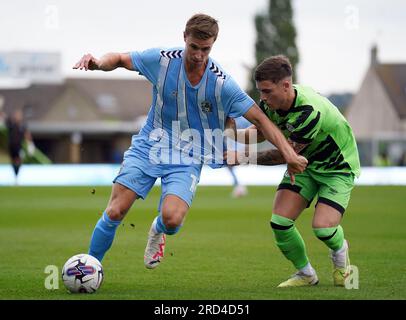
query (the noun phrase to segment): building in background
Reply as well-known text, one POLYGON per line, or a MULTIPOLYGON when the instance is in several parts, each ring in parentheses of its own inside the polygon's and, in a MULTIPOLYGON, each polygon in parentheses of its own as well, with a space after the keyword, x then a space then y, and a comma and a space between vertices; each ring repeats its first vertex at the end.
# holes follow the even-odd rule
POLYGON ((377 54, 377 48, 376 46, 371 49, 371 62, 358 92, 352 100, 346 111, 346 116, 352 127, 359 146, 360 156, 362 165, 404 165, 406 152, 406 63, 380 63, 377 54))
POLYGON ((60 57, 56 54, 44 53, 22 54, 8 53, 0 53, 0 95, 2 102, 3 109, 8 115, 13 109, 23 108, 29 128, 32 133, 36 146, 41 150, 55 163, 116 163, 121 162, 122 153, 129 147, 132 134, 137 133, 145 120, 151 101, 151 85, 147 81, 140 79, 131 79, 69 78, 65 79, 60 76, 60 57))
MULTIPOLYGON (((44 52, 0 52, 0 108, 7 113, 17 108, 23 108, 29 128, 33 135, 35 144, 55 163, 116 163, 121 162, 122 153, 129 147, 132 134, 137 133, 145 120, 151 101, 151 85, 143 79, 81 78, 63 78, 60 68, 61 58, 60 53, 44 52)), ((380 63, 377 56, 377 47, 371 49, 371 61, 360 88, 344 111, 357 139, 362 165, 406 165, 406 63, 380 63)), ((9 158, 2 156, 0 160, 9 158)))

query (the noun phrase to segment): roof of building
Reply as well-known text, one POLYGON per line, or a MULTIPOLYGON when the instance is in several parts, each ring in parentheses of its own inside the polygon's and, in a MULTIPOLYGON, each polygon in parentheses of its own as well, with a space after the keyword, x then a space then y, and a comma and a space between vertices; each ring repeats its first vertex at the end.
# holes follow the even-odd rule
POLYGON ((406 64, 379 64, 379 63, 373 66, 375 69, 379 78, 380 78, 387 93, 400 118, 406 118, 406 64))
POLYGON ((134 120, 138 117, 147 114, 151 103, 152 88, 150 83, 145 80, 135 79, 100 79, 78 78, 68 78, 65 85, 73 87, 76 90, 89 98, 97 107, 102 118, 108 117, 109 119, 113 118, 124 121, 134 120))
POLYGON ((67 78, 62 84, 33 84, 27 88, 17 89, 0 89, 0 95, 4 101, 4 111, 8 113, 17 108, 23 108, 27 121, 41 122, 62 98, 68 90, 73 91, 73 95, 80 96, 91 106, 94 111, 97 120, 103 121, 107 120, 124 121, 133 121, 140 117, 147 114, 151 103, 151 85, 148 81, 140 79, 107 79, 85 78, 67 78))

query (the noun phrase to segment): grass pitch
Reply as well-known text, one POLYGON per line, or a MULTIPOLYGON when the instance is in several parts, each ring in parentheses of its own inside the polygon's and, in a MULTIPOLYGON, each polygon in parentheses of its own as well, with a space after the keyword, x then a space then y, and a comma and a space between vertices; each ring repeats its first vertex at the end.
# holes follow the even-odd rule
POLYGON ((155 187, 145 201, 137 201, 118 230, 112 247, 103 261, 105 280, 99 291, 92 295, 76 295, 67 293, 60 278, 58 290, 47 290, 44 286, 46 275, 43 271, 47 265, 57 265, 59 272, 67 259, 76 253, 87 253, 89 240, 95 224, 107 204, 111 187, 88 187, 1 187, 0 195, 0 299, 210 299, 406 299, 406 187, 355 187, 342 224, 350 243, 351 263, 359 268, 359 289, 334 288, 332 284, 331 265, 327 247, 312 234, 311 223, 313 206, 305 211, 296 223, 306 243, 309 257, 319 276, 320 283, 317 287, 290 289, 276 289, 277 285, 294 272, 293 268, 277 249, 269 223, 275 187, 249 187, 249 197, 235 200, 230 198, 231 187, 199 187, 193 205, 179 234, 168 237, 165 260, 156 270, 147 270, 143 264, 143 256, 149 225, 155 216, 161 191, 155 187))

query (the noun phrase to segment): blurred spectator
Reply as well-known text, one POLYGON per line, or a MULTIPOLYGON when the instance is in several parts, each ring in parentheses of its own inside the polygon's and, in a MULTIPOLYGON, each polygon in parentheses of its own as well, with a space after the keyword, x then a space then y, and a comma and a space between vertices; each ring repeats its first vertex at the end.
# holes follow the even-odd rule
POLYGON ((33 155, 35 151, 35 147, 33 143, 31 134, 28 130, 24 122, 23 110, 19 109, 14 111, 11 116, 6 118, 6 127, 8 131, 8 151, 14 171, 17 185, 17 179, 24 155, 23 152, 23 144, 26 143, 26 148, 29 155, 33 155))
POLYGON ((404 151, 399 161, 398 165, 401 166, 406 166, 406 151, 404 151))
POLYGON ((233 189, 231 195, 234 198, 238 198, 246 196, 248 193, 247 187, 241 184, 240 183, 234 170, 234 167, 230 166, 227 166, 228 169, 232 177, 233 183, 233 189))
MULTIPOLYGON (((240 198, 248 195, 248 190, 246 186, 241 184, 236 174, 233 166, 227 166, 233 181, 233 189, 231 195, 234 198, 240 198)), ((226 124, 226 128, 234 130, 234 134, 237 135, 237 129, 241 129, 246 128, 252 125, 250 122, 243 117, 239 117, 234 119, 228 118, 226 124)), ((240 144, 237 142, 230 140, 233 142, 228 141, 228 146, 232 145, 234 150, 244 150, 245 146, 244 144, 240 144)))
POLYGON ((379 154, 374 160, 374 166, 378 166, 382 167, 389 166, 393 165, 391 159, 389 158, 387 150, 383 150, 383 151, 379 153, 379 154))

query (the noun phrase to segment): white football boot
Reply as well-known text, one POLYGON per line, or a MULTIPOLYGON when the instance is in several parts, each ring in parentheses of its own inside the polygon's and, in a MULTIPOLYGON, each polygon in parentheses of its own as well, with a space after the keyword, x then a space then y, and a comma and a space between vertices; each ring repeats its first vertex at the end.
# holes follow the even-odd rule
POLYGON ((144 255, 144 264, 146 268, 150 269, 154 269, 160 264, 164 257, 165 244, 166 240, 166 235, 163 233, 157 233, 154 229, 154 225, 152 225, 148 234, 148 240, 144 255))

